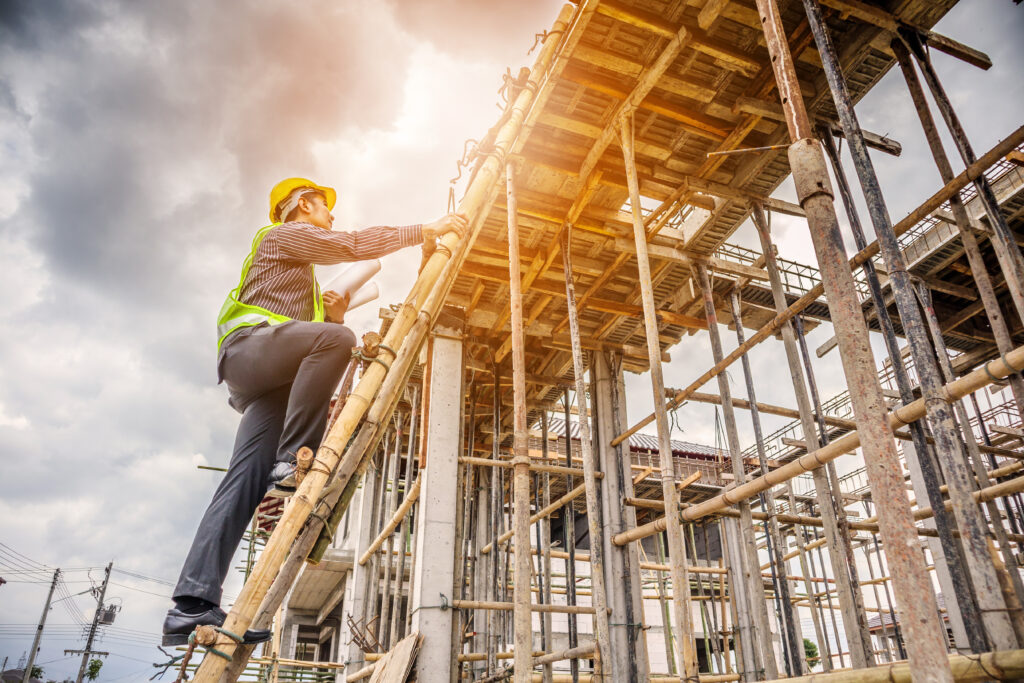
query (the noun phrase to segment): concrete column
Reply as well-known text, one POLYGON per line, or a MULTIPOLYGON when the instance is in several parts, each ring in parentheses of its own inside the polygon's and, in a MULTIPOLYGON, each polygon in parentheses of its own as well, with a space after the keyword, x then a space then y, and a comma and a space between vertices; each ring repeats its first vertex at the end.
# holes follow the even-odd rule
POLYGON ((630 467, 631 460, 627 442, 618 446, 610 446, 613 438, 628 429, 625 410, 625 390, 620 360, 600 352, 593 354, 592 412, 594 416, 595 445, 600 469, 604 474, 602 502, 603 514, 602 542, 605 550, 605 581, 607 588, 608 606, 611 610, 610 644, 612 649, 608 671, 613 681, 646 681, 649 675, 639 568, 638 543, 615 546, 611 540, 614 535, 637 526, 635 508, 622 505, 623 498, 634 496, 630 467))
POLYGON ((449 683, 453 664, 451 641, 453 611, 439 608, 453 599, 456 521, 458 504, 457 474, 463 412, 463 321, 447 307, 435 325, 432 335, 430 382, 428 390, 429 413, 425 416, 426 466, 420 470, 421 489, 416 520, 417 529, 412 601, 412 630, 423 636, 423 644, 416 662, 416 676, 418 683, 449 683))
POLYGON ((346 674, 357 671, 365 665, 365 657, 363 651, 352 639, 348 621, 349 616, 358 621, 363 613, 369 577, 369 565, 359 565, 358 558, 372 542, 370 523, 372 514, 373 492, 377 485, 378 476, 376 467, 369 467, 361 485, 354 495, 350 508, 353 513, 350 523, 354 527, 350 532, 354 539, 354 556, 356 560, 346 583, 342 621, 342 641, 347 648, 347 660, 349 664, 345 670, 346 674))

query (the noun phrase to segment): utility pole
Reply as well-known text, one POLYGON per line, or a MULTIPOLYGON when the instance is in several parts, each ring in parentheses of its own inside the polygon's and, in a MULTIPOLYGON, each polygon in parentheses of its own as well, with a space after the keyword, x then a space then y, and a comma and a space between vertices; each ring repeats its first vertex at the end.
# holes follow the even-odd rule
MULTIPOLYGON (((83 679, 85 675, 90 655, 93 654, 92 648, 101 613, 103 611, 105 594, 111 573, 113 563, 112 561, 106 566, 104 580, 100 590, 96 608, 85 648, 82 652, 82 661, 76 681, 76 683, 82 683, 83 679)), ((96 653, 95 654, 106 654, 108 653, 96 653)))
POLYGON ((53 578, 46 601, 37 629, 24 671, 22 683, 29 683, 31 678, 31 673, 45 624, 51 604, 53 594, 60 577, 60 570, 59 568, 54 571, 53 578))

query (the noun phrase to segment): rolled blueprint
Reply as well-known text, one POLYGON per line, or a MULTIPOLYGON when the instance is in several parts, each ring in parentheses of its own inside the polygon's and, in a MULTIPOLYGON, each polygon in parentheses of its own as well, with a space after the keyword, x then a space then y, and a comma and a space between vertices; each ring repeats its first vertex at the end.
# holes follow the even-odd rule
POLYGON ((381 270, 381 261, 377 259, 356 262, 338 274, 321 287, 322 291, 334 291, 342 295, 348 295, 350 299, 349 309, 353 308, 352 303, 360 289, 376 274, 381 270))
POLYGON ((379 286, 374 282, 369 282, 360 288, 352 297, 348 306, 347 311, 351 311, 356 308, 377 299, 380 295, 379 286))

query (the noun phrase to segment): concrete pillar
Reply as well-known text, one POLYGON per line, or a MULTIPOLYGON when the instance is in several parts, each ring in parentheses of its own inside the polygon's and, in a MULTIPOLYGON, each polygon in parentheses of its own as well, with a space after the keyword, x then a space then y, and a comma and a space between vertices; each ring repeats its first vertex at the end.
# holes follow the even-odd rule
POLYGON ((625 408, 625 387, 619 358, 599 352, 593 354, 591 394, 595 441, 600 471, 604 472, 602 501, 603 515, 602 541, 605 552, 605 579, 611 623, 610 636, 611 653, 608 672, 614 681, 646 681, 649 676, 639 569, 638 543, 617 546, 612 543, 612 535, 637 527, 635 508, 622 505, 622 499, 634 496, 630 466, 631 462, 628 442, 611 447, 614 437, 628 429, 625 408))
POLYGON ((353 641, 348 621, 349 615, 358 622, 363 614, 369 576, 369 565, 359 565, 358 558, 373 540, 370 526, 373 501, 373 492, 377 485, 377 469, 371 466, 367 471, 361 486, 355 493, 349 509, 354 512, 349 524, 355 526, 350 532, 354 539, 354 556, 356 560, 350 574, 346 579, 346 584, 342 622, 342 642, 347 648, 347 660, 350 664, 346 667, 345 672, 354 672, 365 666, 365 657, 361 648, 353 641))
POLYGON ((440 608, 453 599, 455 556, 456 515, 458 506, 457 474, 463 412, 463 320, 447 306, 435 325, 431 338, 430 367, 430 384, 427 388, 429 412, 425 417, 426 466, 420 470, 421 490, 415 522, 417 526, 412 602, 412 629, 424 638, 416 665, 416 678, 419 683, 449 683, 452 669, 452 610, 440 608))

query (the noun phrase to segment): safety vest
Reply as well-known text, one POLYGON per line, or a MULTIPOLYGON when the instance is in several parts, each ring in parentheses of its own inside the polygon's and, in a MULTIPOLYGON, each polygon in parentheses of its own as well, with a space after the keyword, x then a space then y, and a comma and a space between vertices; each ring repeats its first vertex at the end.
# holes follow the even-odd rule
MULTIPOLYGON (((218 338, 217 347, 219 351, 224 339, 232 332, 238 328, 258 325, 264 322, 274 326, 292 319, 258 306, 242 302, 238 299, 257 251, 264 237, 274 228, 281 224, 275 223, 259 229, 253 241, 251 250, 244 262, 238 286, 229 293, 220 311, 217 322, 217 330, 218 338)), ((323 300, 316 278, 314 265, 310 264, 314 290, 314 313, 313 322, 321 322, 325 320, 323 300)))

